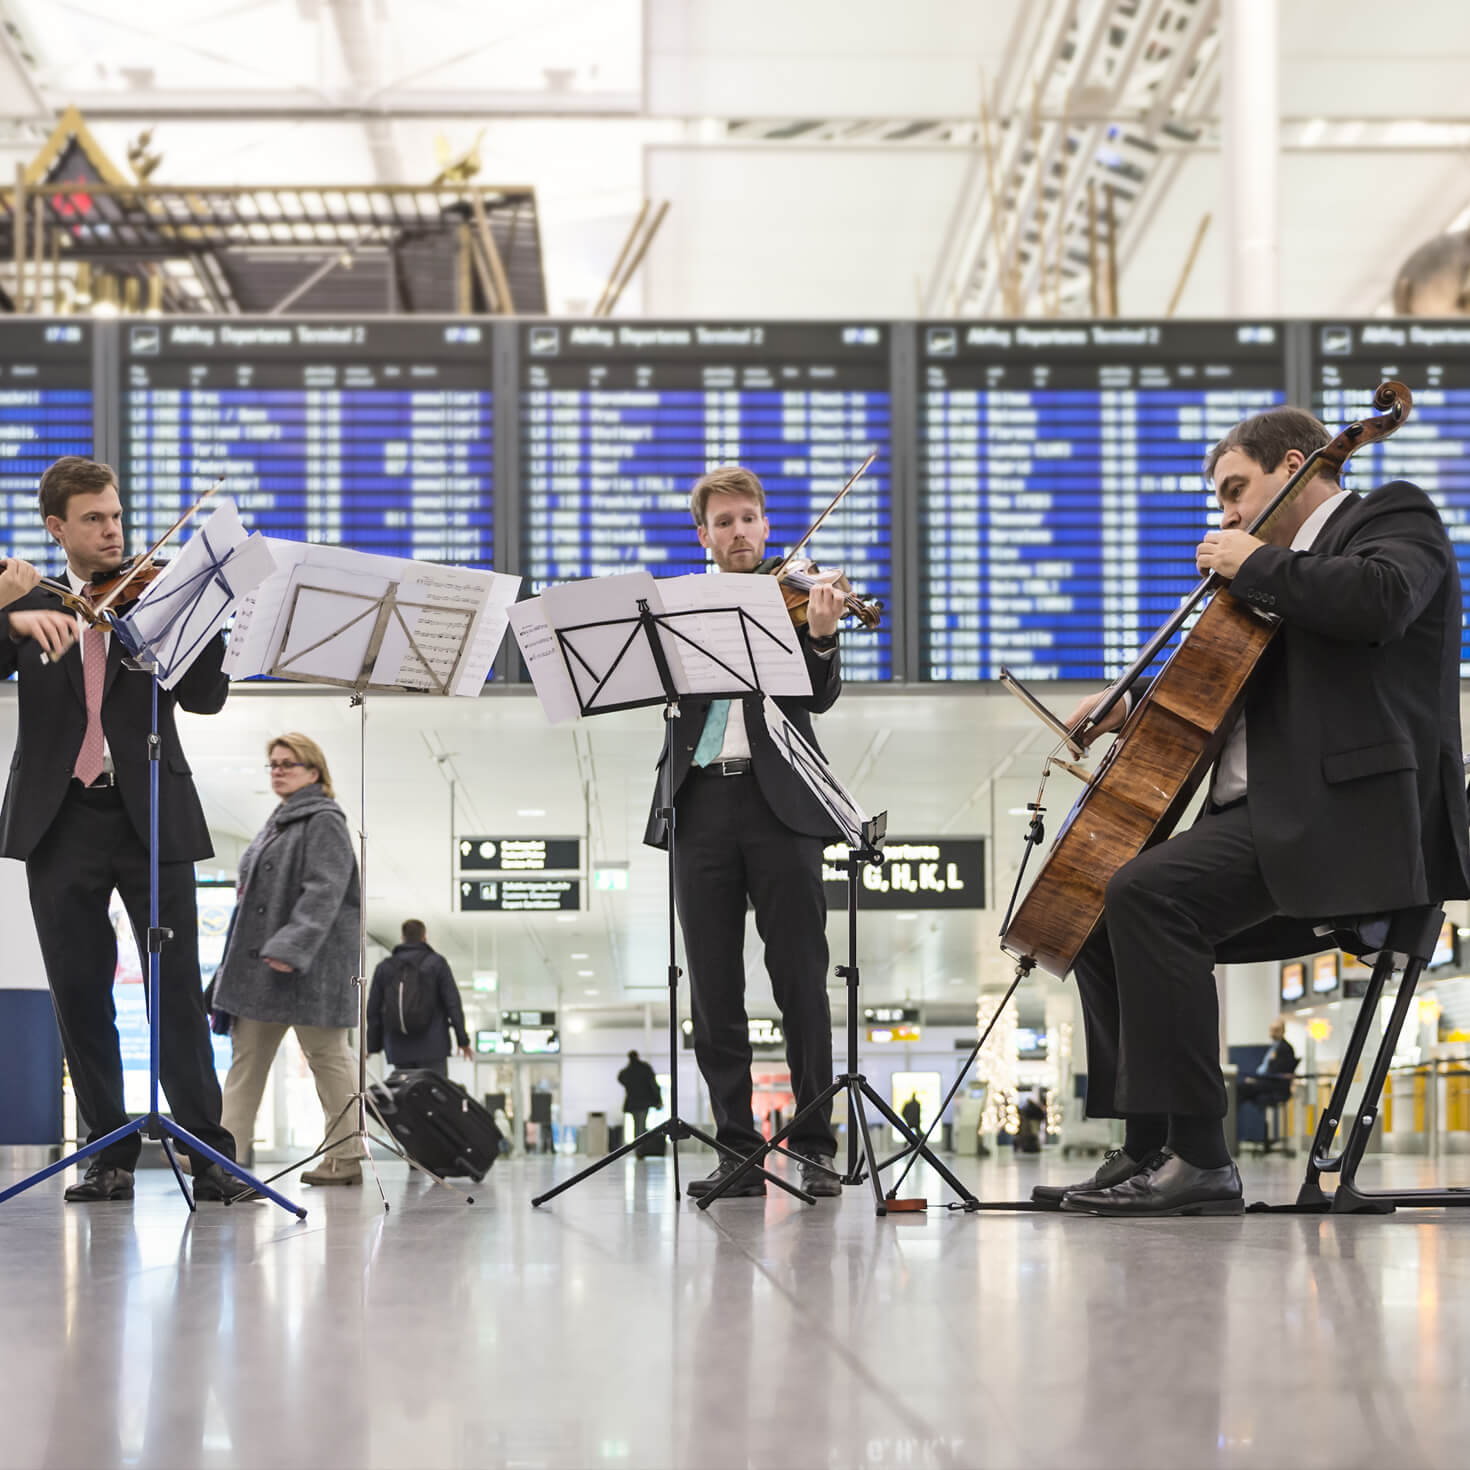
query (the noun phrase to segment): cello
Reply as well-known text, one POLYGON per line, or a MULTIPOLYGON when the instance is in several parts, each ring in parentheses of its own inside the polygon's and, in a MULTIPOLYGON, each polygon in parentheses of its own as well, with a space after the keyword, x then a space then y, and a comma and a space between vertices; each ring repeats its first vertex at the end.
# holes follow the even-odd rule
MULTIPOLYGON (((1113 744, 1090 777, 1024 897, 1013 901, 1002 926, 1001 947, 1018 961, 1018 977, 1035 966, 1063 978, 1102 917, 1107 883, 1126 862, 1170 836, 1220 751, 1241 708, 1251 676, 1280 625, 1230 594, 1228 583, 1213 572, 1201 582, 1069 735, 1079 745, 1137 682, 1201 603, 1205 604, 1195 624, 1137 699, 1113 744)), ((1353 451, 1391 436, 1409 416, 1413 398, 1402 382, 1382 382, 1372 398, 1378 415, 1347 425, 1328 444, 1312 453, 1247 529, 1262 540, 1307 484, 1325 473, 1336 479, 1353 451)), ((1042 840, 1040 792, 1025 853, 1042 840)), ((1042 774, 1043 787, 1055 754, 1042 774)))

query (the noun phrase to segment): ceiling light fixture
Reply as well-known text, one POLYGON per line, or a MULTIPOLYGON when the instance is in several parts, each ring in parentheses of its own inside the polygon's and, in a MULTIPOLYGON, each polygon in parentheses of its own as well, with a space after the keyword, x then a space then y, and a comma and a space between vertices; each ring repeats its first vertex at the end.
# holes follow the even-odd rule
POLYGON ((541 817, 546 815, 546 809, 536 808, 528 808, 524 809, 519 809, 516 814, 521 817, 541 817))

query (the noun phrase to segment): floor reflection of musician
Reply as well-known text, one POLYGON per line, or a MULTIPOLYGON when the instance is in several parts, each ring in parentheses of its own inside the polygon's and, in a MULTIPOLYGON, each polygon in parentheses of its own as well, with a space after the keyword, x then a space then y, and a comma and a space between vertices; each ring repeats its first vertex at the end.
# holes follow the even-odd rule
MULTIPOLYGON (((776 1003, 781 1012, 797 1107, 803 1107, 832 1081, 832 1030, 826 987, 828 956, 820 856, 825 842, 838 835, 830 818, 778 751, 765 726, 760 695, 734 699, 686 698, 673 736, 670 782, 676 815, 674 886, 690 971, 694 1050, 711 1097, 718 1142, 743 1157, 762 1144, 752 1118, 751 1050, 745 1006, 743 948, 747 900, 752 904, 776 1003)), ((769 533, 762 482, 743 466, 725 466, 703 477, 692 490, 691 510, 699 539, 723 573, 752 573, 759 564, 769 533)), ((814 691, 811 697, 777 699, 792 724, 814 743, 811 716, 831 708, 841 691, 837 630, 844 597, 828 585, 812 587, 807 626, 796 631, 814 691)), ((836 1151, 828 1104, 787 1139, 793 1151, 829 1166, 836 1151)), ((802 1186, 815 1195, 838 1195, 841 1186, 818 1168, 802 1167, 802 1186)), ((668 845, 656 790, 645 841, 659 848, 668 845)), ((729 1194, 764 1194, 764 1180, 752 1170, 729 1194)), ((709 1191, 731 1165, 727 1159, 708 1178, 689 1185, 691 1196, 709 1191)))
MULTIPOLYGON (((1330 439, 1322 425, 1301 410, 1283 407, 1244 421, 1213 449, 1207 463, 1222 523, 1198 546, 1197 566, 1231 581, 1233 595, 1283 623, 1249 685, 1243 710, 1217 759, 1204 815, 1192 827, 1125 864, 1108 885, 1103 923, 1080 953, 1075 967, 1087 1028, 1089 1115, 1126 1118, 1124 1147, 1080 1186, 1038 1190, 1072 1209, 1125 1216, 1240 1211, 1243 1191, 1223 1133, 1226 1098, 1219 1057, 1215 964, 1287 957, 1320 949, 1313 923, 1470 895, 1470 864, 1459 716, 1461 588, 1453 549, 1430 497, 1401 480, 1359 497, 1321 476, 1310 481, 1262 543, 1245 530, 1307 456, 1330 439)), ((1103 724, 1122 724, 1121 705, 1103 724)), ((1097 696, 1073 712, 1079 722, 1097 696)))

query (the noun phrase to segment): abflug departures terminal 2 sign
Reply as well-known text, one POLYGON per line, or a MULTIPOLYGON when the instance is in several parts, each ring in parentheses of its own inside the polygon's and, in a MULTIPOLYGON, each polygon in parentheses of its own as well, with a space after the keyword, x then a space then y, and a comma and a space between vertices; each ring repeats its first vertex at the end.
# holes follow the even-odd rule
POLYGON ((151 543, 222 473, 247 528, 281 538, 323 542, 396 557, 488 568, 493 564, 493 424, 489 327, 477 322, 378 320, 232 320, 214 318, 126 324, 122 342, 122 456, 135 550, 151 543))
MULTIPOLYGON (((562 323, 524 325, 520 330, 521 571, 536 590, 550 583, 647 568, 659 577, 702 571, 707 561, 689 520, 688 495, 693 481, 713 466, 738 462, 757 472, 766 490, 772 553, 793 545, 872 450, 880 457, 808 546, 808 555, 844 570, 865 596, 893 605, 892 451, 889 328, 875 323, 562 323)), ((843 678, 854 681, 892 677, 892 631, 890 618, 877 632, 852 631, 843 641, 843 678)))

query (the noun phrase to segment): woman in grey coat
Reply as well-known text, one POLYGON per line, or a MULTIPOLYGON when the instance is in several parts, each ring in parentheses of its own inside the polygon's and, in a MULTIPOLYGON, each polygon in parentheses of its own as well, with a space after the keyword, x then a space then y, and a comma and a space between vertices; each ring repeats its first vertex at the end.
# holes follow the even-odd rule
POLYGON ((213 1008, 230 1016, 233 1057, 224 1088, 223 1115, 242 1152, 249 1146, 271 1063, 287 1030, 292 1028, 312 1071, 327 1125, 336 1141, 316 1168, 301 1174, 304 1184, 360 1185, 360 1146, 349 1104, 355 1092, 356 1068, 348 1043, 348 1031, 359 1022, 354 980, 359 970, 360 877, 345 815, 335 800, 324 752, 307 736, 292 732, 273 739, 267 746, 272 788, 281 801, 240 859, 236 907, 226 948, 214 980, 213 1008))

